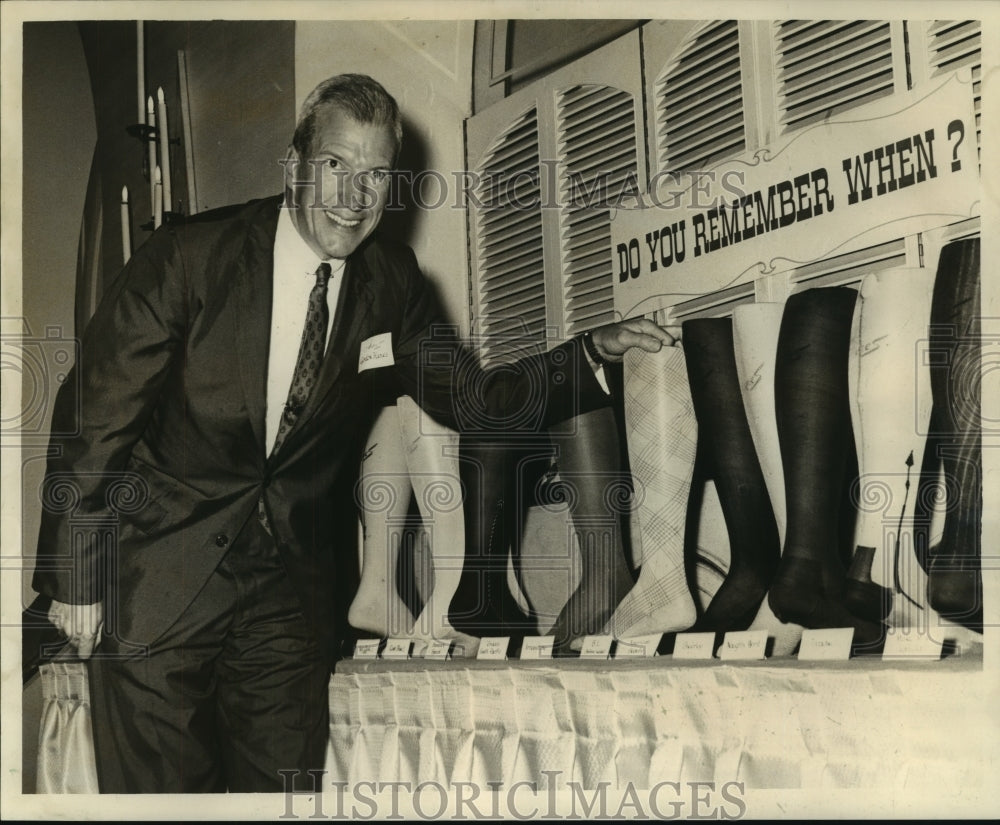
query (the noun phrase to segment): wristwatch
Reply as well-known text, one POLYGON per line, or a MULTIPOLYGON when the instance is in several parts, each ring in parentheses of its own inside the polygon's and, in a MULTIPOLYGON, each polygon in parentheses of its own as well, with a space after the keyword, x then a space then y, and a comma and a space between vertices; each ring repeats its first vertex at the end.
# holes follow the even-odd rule
POLYGON ((587 332, 582 337, 584 349, 597 366, 604 366, 612 363, 601 355, 593 339, 591 332, 587 332))

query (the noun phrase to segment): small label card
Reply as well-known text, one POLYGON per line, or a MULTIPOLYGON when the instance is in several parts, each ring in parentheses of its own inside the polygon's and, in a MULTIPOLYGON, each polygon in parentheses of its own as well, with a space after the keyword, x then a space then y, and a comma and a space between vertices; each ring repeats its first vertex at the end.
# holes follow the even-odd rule
POLYGON ((613 637, 609 635, 601 635, 589 636, 584 637, 583 644, 580 653, 580 658, 585 659, 607 659, 610 654, 610 649, 613 641, 613 637))
POLYGON ((712 659, 715 638, 715 634, 710 632, 702 633, 677 633, 672 656, 675 659, 712 659))
POLYGON ((353 659, 368 659, 373 660, 377 659, 378 651, 380 643, 380 639, 356 640, 353 659))
POLYGON ((394 359, 392 349, 391 332, 386 332, 369 338, 362 342, 359 353, 358 373, 371 369, 394 365, 394 359))
POLYGON ((452 644, 452 640, 433 640, 428 644, 424 654, 424 659, 443 660, 447 660, 451 649, 452 644))
POLYGON ((530 660, 551 659, 553 649, 555 636, 529 636, 524 638, 521 649, 520 656, 520 660, 530 660))
POLYGON ((719 658, 723 660, 757 660, 764 659, 766 654, 766 645, 768 636, 767 629, 757 631, 742 631, 726 633, 720 651, 719 658))
POLYGON ((629 637, 617 640, 615 649, 614 658, 640 658, 657 656, 657 650, 662 638, 662 634, 650 634, 645 636, 629 637))
POLYGON ((803 629, 799 650, 797 658, 803 661, 844 661, 850 658, 851 645, 853 638, 854 628, 846 628, 814 629, 803 629))
POLYGON ((912 659, 937 660, 941 658, 942 652, 942 641, 931 638, 926 632, 922 632, 912 628, 907 629, 893 628, 887 634, 882 656, 883 661, 889 660, 912 659))
POLYGON ((389 638, 387 642, 382 654, 382 659, 397 660, 409 658, 412 645, 412 641, 408 639, 399 639, 389 638))
POLYGON ((510 641, 509 635, 502 637, 485 637, 481 639, 477 655, 477 659, 484 660, 502 660, 506 659, 510 641))

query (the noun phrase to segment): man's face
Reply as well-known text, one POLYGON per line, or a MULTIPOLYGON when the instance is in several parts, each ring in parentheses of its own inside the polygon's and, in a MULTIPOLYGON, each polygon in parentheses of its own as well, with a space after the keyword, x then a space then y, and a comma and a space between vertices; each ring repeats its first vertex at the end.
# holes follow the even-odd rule
POLYGON ((286 186, 292 190, 292 217, 299 234, 320 258, 346 258, 372 233, 381 218, 388 194, 389 180, 396 149, 391 126, 359 123, 337 105, 328 105, 318 110, 309 158, 292 157, 297 162, 286 164, 286 186))

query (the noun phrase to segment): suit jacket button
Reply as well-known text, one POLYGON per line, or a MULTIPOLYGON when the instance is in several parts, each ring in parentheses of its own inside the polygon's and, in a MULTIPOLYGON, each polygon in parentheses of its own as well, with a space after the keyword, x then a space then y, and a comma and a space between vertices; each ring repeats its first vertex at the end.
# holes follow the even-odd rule
POLYGON ((215 541, 216 545, 221 548, 227 546, 229 541, 228 537, 224 534, 221 533, 216 536, 215 541))

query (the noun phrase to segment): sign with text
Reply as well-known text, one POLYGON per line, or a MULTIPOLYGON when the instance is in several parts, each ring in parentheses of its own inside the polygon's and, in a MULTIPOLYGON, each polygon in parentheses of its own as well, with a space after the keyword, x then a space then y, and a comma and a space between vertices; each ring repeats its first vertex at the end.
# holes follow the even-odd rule
POLYGON ((804 661, 847 661, 850 657, 854 631, 852 627, 847 628, 813 629, 803 629, 797 659, 804 661))
POLYGON ((524 638, 521 648, 520 655, 520 659, 525 660, 551 659, 554 645, 555 637, 550 635, 548 636, 529 636, 524 638))
POLYGON ((482 660, 503 660, 507 658, 507 654, 510 643, 510 636, 502 637, 485 637, 481 639, 477 653, 477 659, 482 660))
POLYGON ((412 641, 408 639, 389 638, 382 653, 382 659, 407 659, 411 651, 412 641))
POLYGON ((633 317, 764 276, 978 215, 980 191, 971 72, 963 69, 929 92, 925 88, 892 96, 798 131, 746 156, 705 170, 662 173, 651 182, 649 192, 618 196, 621 204, 638 201, 637 208, 618 208, 611 224, 615 310, 622 318, 633 317))
POLYGON ((379 647, 381 643, 381 639, 356 640, 353 658, 358 659, 377 659, 379 647))
POLYGON ((615 646, 614 658, 640 658, 656 656, 658 647, 662 639, 662 634, 650 634, 641 636, 618 639, 615 646))
POLYGON ((672 655, 674 659, 713 659, 715 634, 711 632, 693 632, 691 633, 678 633, 676 637, 672 655))
POLYGON ((766 655, 766 646, 768 635, 767 630, 757 631, 732 631, 725 634, 723 643, 719 650, 719 658, 723 660, 757 660, 764 659, 766 655))
POLYGON ((609 658, 613 637, 609 635, 589 635, 584 637, 580 654, 580 659, 605 659, 609 658))

